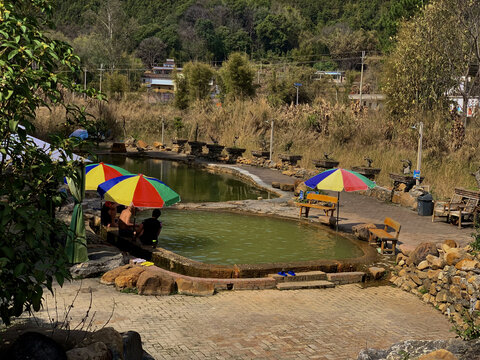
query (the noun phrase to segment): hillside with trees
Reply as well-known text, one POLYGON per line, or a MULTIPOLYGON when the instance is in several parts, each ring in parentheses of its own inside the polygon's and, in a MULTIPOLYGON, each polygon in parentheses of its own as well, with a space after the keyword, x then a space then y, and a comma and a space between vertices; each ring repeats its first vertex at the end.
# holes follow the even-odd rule
POLYGON ((250 59, 261 60, 282 59, 301 62, 326 70, 336 68, 347 70, 355 66, 359 61, 351 61, 352 55, 364 51, 383 53, 390 49, 400 21, 412 17, 421 7, 423 0, 374 0, 370 1, 350 0, 329 0, 325 1, 307 0, 294 1, 290 0, 178 0, 174 1, 116 0, 95 1, 89 0, 73 0, 65 1, 55 0, 54 22, 57 32, 56 36, 71 43, 86 65, 113 67, 134 62, 133 57, 140 58, 146 67, 160 62, 168 56, 181 63, 193 60, 222 63, 232 52, 245 52, 250 59))

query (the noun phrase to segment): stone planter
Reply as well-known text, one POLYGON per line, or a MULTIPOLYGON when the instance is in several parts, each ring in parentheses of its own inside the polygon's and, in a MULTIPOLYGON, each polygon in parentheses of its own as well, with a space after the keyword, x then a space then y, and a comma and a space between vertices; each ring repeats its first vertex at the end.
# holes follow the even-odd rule
POLYGON ((351 170, 355 171, 373 181, 375 180, 376 175, 378 175, 379 174, 381 170, 380 168, 364 167, 352 167, 351 170))
POLYGON ((238 157, 242 156, 246 149, 242 148, 235 148, 237 147, 232 148, 228 147, 230 148, 226 148, 226 150, 228 154, 228 163, 236 163, 238 157))
POLYGON ((269 159, 270 154, 269 151, 253 150, 251 152, 252 156, 256 158, 260 158, 269 159))
POLYGON ((218 161, 221 156, 222 150, 223 150, 225 146, 216 144, 206 144, 207 150, 208 148, 208 154, 207 152, 206 157, 210 160, 218 161))
POLYGON ((312 161, 314 165, 316 168, 325 169, 330 169, 338 167, 339 163, 338 161, 332 160, 322 159, 318 159, 320 160, 314 160, 312 161))
POLYGON ((197 157, 202 156, 203 150, 203 146, 207 145, 206 144, 205 142, 193 141, 189 141, 188 143, 190 147, 190 150, 189 155, 192 155, 197 157))
MULTIPOLYGON (((406 186, 404 189, 405 192, 407 192, 415 185, 416 181, 417 180, 412 177, 414 176, 397 174, 390 173, 389 176, 394 182, 394 189, 398 188, 400 184, 405 184, 406 186)), ((424 179, 424 177, 420 177, 419 182, 420 180, 420 184, 424 179)))
POLYGON ((283 165, 296 166, 298 161, 302 159, 302 156, 300 155, 293 155, 283 154, 279 154, 279 157, 283 165))
POLYGON ((180 153, 184 152, 185 146, 188 140, 186 139, 175 139, 171 142, 173 143, 173 148, 172 150, 178 153, 180 153))

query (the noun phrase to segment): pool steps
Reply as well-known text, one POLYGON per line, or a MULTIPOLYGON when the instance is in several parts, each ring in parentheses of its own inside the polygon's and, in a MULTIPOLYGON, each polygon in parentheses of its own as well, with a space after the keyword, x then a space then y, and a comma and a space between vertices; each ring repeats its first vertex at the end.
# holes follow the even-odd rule
POLYGON ((302 289, 325 288, 332 288, 337 285, 362 282, 366 274, 362 272, 353 272, 327 273, 320 271, 310 271, 308 272, 300 272, 295 275, 297 276, 282 276, 278 274, 270 274, 269 277, 275 278, 276 284, 276 288, 280 290, 295 290, 302 289))

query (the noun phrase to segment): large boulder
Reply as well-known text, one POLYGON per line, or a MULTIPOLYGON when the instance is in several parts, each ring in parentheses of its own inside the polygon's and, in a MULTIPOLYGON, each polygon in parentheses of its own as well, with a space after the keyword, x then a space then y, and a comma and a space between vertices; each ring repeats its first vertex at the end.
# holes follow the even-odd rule
POLYGON ((89 260, 86 262, 74 265, 69 269, 74 278, 78 277, 83 278, 99 276, 111 270, 119 267, 125 264, 126 262, 125 256, 115 248, 102 246, 90 249, 88 254, 89 260))
POLYGON ((427 255, 439 256, 437 255, 439 254, 435 244, 431 242, 424 242, 417 246, 410 254, 408 259, 407 260, 407 264, 413 264, 417 265, 424 260, 426 260, 427 255))
POLYGON ((364 224, 354 225, 352 228, 353 233, 357 238, 361 240, 368 241, 369 237, 369 229, 377 228, 376 227, 376 225, 372 223, 366 223, 368 224, 364 224))
POLYGON ((479 268, 480 263, 476 260, 462 259, 455 265, 455 268, 462 271, 472 271, 479 268))
POLYGON ((137 281, 140 275, 141 274, 145 271, 145 267, 141 266, 135 266, 125 271, 115 278, 115 285, 117 289, 132 288, 136 287, 137 281))
POLYGON ((376 280, 379 279, 381 279, 385 274, 385 268, 381 267, 370 267, 368 270, 369 273, 372 278, 376 280))
POLYGON ((214 288, 214 284, 209 282, 192 281, 192 280, 181 278, 176 280, 178 292, 180 294, 187 295, 208 296, 213 295, 215 290, 214 288))
POLYGON ((96 342, 84 347, 78 347, 70 350, 66 353, 69 360, 111 360, 112 356, 110 351, 104 342, 96 342))
POLYGON ((447 265, 455 265, 463 258, 466 253, 464 249, 458 248, 451 248, 447 249, 444 255, 444 258, 447 265))
POLYGON ((415 207, 417 203, 417 199, 410 194, 402 191, 395 191, 393 194, 391 202, 393 203, 399 204, 406 207, 414 208, 415 207))
POLYGON ((100 281, 102 284, 111 285, 115 284, 115 279, 123 272, 133 267, 134 266, 130 264, 126 264, 126 265, 116 268, 107 272, 101 277, 100 281))
POLYGON ((143 350, 142 346, 141 337, 139 333, 135 331, 130 331, 122 333, 123 345, 123 354, 125 360, 142 360, 143 354, 143 350))
POLYGON ((67 356, 63 348, 51 338, 45 335, 35 332, 26 332, 18 337, 12 345, 7 353, 8 354, 3 354, 2 359, 17 360, 31 359, 40 360, 67 360, 67 356))
POLYGON ((450 239, 445 239, 447 240, 444 240, 443 244, 444 244, 450 247, 451 248, 456 248, 458 247, 458 243, 454 240, 450 239))
POLYGON ((123 342, 122 335, 118 332, 112 327, 106 327, 88 335, 78 346, 86 347, 92 344, 100 342, 105 344, 113 355, 113 359, 124 359, 123 342))
POLYGON ((144 295, 169 295, 174 292, 175 284, 175 279, 167 274, 159 268, 153 266, 148 268, 142 273, 141 273, 137 281, 136 285, 139 294, 144 295))

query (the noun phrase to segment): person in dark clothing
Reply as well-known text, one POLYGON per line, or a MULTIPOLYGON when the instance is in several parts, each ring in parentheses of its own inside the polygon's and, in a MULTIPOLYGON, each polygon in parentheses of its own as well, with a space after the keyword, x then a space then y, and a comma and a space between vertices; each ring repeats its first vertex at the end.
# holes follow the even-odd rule
POLYGON ((159 209, 155 209, 152 213, 152 217, 145 220, 143 222, 140 226, 138 232, 138 236, 142 244, 147 245, 151 245, 156 246, 156 242, 161 231, 162 227, 162 223, 157 219, 160 217, 161 213, 159 209))

